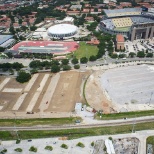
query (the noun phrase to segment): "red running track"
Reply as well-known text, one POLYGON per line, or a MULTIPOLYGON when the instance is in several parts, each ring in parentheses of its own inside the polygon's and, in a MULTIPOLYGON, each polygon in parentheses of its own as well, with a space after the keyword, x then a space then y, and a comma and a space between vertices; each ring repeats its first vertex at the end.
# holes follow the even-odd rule
POLYGON ((73 42, 66 42, 50 41, 23 41, 18 43, 12 47, 12 50, 18 51, 19 49, 19 47, 27 47, 25 46, 30 47, 41 47, 39 46, 50 47, 48 46, 53 47, 51 46, 55 44, 54 49, 56 45, 58 47, 59 47, 58 44, 63 46, 64 48, 67 47, 66 49, 57 53, 57 52, 54 54, 60 54, 64 53, 62 54, 66 53, 65 54, 69 52, 72 52, 78 49, 79 45, 75 42, 71 41, 73 42))

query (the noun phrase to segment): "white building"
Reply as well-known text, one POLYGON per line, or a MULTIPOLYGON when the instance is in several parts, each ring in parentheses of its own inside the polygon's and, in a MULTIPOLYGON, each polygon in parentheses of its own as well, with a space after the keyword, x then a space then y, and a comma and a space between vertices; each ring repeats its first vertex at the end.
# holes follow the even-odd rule
POLYGON ((63 20, 64 23, 68 23, 73 24, 74 22, 74 18, 72 17, 67 17, 63 19, 63 20))
POLYGON ((52 26, 48 29, 48 33, 49 37, 54 38, 58 38, 56 39, 61 38, 70 38, 74 36, 77 32, 78 31, 78 27, 74 25, 68 24, 59 24, 52 26))
POLYGON ((107 154, 115 154, 115 152, 112 141, 108 139, 105 140, 105 145, 107 149, 107 154))
POLYGON ((76 113, 77 112, 81 111, 82 105, 82 103, 76 103, 75 108, 76 113))

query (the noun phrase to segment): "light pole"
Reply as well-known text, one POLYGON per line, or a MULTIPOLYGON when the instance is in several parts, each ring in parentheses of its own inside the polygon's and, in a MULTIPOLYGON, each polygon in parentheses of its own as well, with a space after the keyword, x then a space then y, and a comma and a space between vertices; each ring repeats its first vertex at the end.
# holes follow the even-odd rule
POLYGON ((15 121, 16 123, 16 113, 14 112, 13 114, 15 115, 14 122, 14 129, 16 133, 17 138, 19 141, 19 137, 18 132, 16 128, 15 121))
POLYGON ((132 133, 135 133, 135 129, 136 121, 136 114, 135 116, 135 120, 133 124, 132 133))
POLYGON ((153 93, 154 92, 151 92, 151 96, 149 102, 149 107, 151 102, 151 101, 153 93))

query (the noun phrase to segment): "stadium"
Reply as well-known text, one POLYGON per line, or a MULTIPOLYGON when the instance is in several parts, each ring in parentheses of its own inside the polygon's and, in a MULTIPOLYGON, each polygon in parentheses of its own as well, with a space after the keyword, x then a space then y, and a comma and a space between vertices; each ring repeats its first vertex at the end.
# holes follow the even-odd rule
POLYGON ((138 39, 145 39, 152 38, 154 33, 154 16, 150 15, 147 13, 142 11, 142 8, 126 8, 124 9, 106 10, 104 10, 106 17, 101 21, 99 26, 102 31, 106 33, 113 34, 111 35, 121 34, 132 41, 138 39))
POLYGON ((11 50, 14 50, 19 52, 20 54, 20 52, 35 53, 51 53, 55 55, 63 54, 67 54, 76 50, 77 50, 78 46, 79 45, 75 42, 64 42, 48 41, 23 41, 16 44, 16 45, 11 48, 11 50))
POLYGON ((55 39, 59 38, 57 39, 69 38, 73 37, 77 32, 78 30, 77 26, 69 24, 59 24, 57 25, 51 26, 48 30, 48 35, 52 38, 57 38, 55 39))

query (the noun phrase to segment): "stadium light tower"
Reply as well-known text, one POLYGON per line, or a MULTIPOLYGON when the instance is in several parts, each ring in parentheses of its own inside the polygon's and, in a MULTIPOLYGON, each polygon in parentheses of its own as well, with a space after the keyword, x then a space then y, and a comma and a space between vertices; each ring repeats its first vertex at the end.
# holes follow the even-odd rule
POLYGON ((135 133, 135 129, 136 121, 136 116, 135 114, 135 119, 133 123, 132 133, 135 133))
POLYGON ((149 102, 149 106, 150 106, 153 93, 152 91, 151 94, 149 102))

